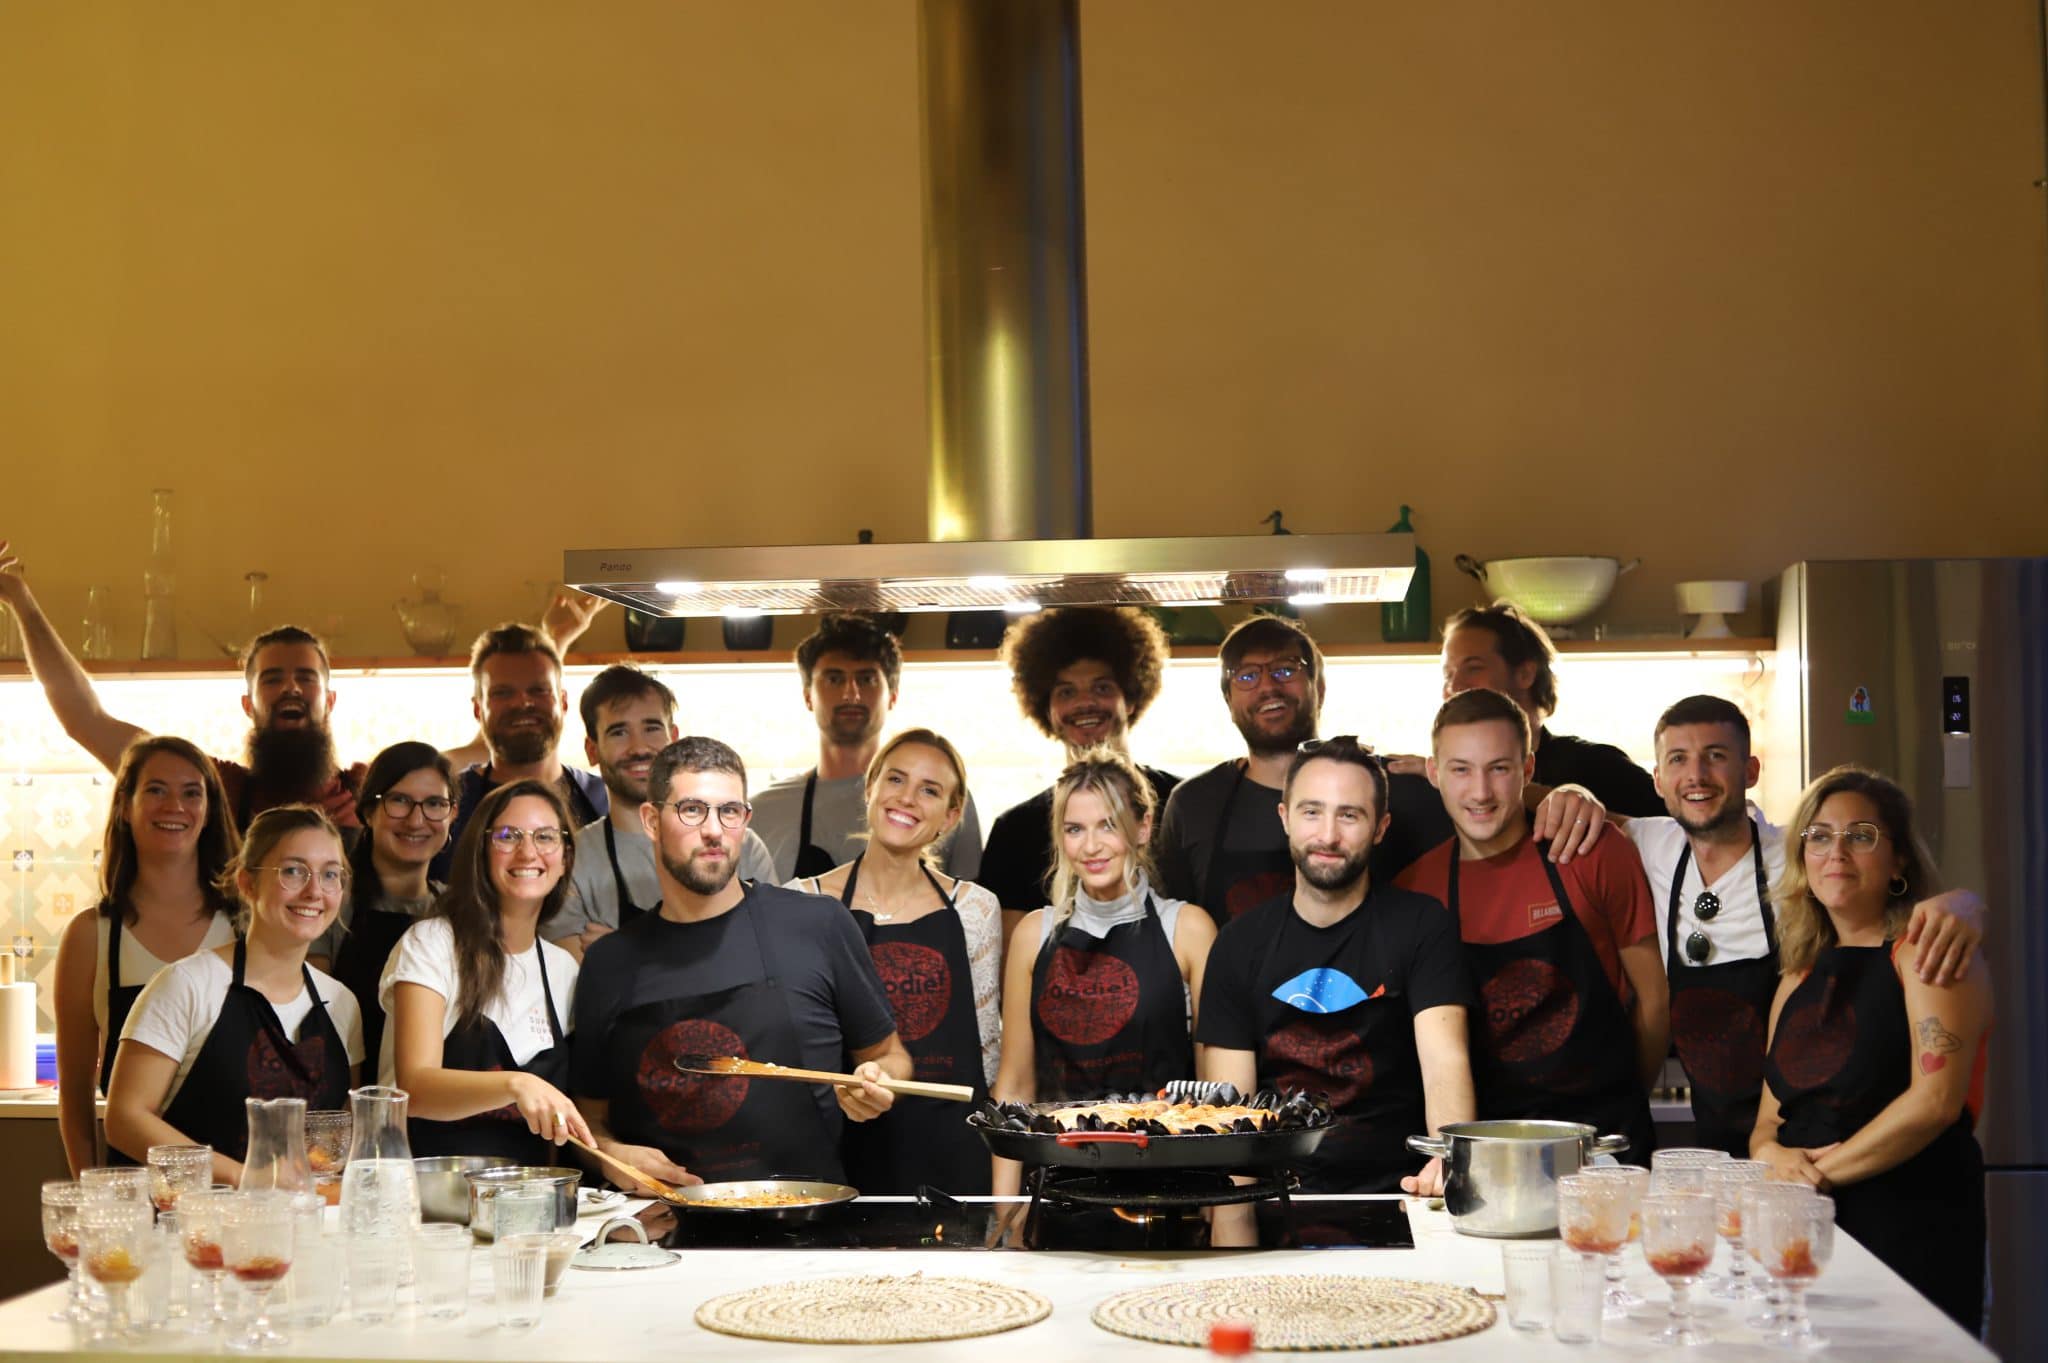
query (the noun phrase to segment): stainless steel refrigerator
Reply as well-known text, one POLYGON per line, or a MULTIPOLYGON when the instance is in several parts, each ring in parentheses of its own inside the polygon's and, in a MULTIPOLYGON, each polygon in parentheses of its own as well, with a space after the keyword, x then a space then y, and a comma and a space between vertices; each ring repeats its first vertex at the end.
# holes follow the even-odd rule
POLYGON ((1786 571, 1777 584, 1777 657, 1762 724, 1764 806, 1777 818, 1789 818, 1802 784, 1839 763, 1858 762, 1892 775, 1911 793, 1946 884, 1979 890, 1989 907, 1986 949, 1996 994, 1986 1098, 1977 1129, 1988 1167, 1991 1305, 1987 1342, 2005 1360, 2048 1358, 2048 1047, 2048 701, 2048 559, 1804 562, 1786 571))

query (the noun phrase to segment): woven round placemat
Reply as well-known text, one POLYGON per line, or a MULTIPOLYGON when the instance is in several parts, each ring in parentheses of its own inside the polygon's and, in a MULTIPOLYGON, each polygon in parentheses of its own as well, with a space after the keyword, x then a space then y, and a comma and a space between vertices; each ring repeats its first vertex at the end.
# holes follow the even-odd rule
POLYGON ((1207 1346, 1210 1325, 1222 1319, 1250 1323, 1258 1350, 1297 1351, 1380 1348, 1440 1341, 1483 1330, 1496 1320, 1493 1304, 1468 1288, 1412 1280, 1324 1275, 1265 1275, 1201 1280, 1134 1290, 1107 1299, 1092 1312, 1094 1324, 1112 1332, 1149 1341, 1198 1347, 1207 1346))
POLYGON ((1032 1324, 1049 1316, 1052 1303, 1037 1294, 989 1281, 957 1277, 929 1277, 917 1275, 864 1275, 771 1284, 711 1299, 698 1308, 695 1319, 701 1327, 729 1335, 782 1342, 829 1344, 886 1344, 951 1340, 1000 1333, 1032 1324))

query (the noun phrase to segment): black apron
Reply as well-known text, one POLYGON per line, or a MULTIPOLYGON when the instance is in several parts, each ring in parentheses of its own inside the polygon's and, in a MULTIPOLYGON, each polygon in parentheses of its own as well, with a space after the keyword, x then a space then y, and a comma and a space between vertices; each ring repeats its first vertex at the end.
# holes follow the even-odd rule
MULTIPOLYGON (((1782 1122, 1776 1140, 1785 1147, 1807 1149, 1846 1140, 1910 1087, 1915 1054, 1902 987, 1889 945, 1881 947, 1828 947, 1821 950, 1808 974, 1786 999, 1769 1051, 1764 1075, 1779 1103, 1782 1122)), ((1981 1327, 1986 1236, 1983 1160, 1968 1109, 1925 1148, 1892 1169, 1835 1189, 1836 1223, 1974 1335, 1981 1327)), ((1975 1056, 1951 1055, 1951 1063, 1972 1064, 1975 1056)))
POLYGON ((375 903, 365 903, 362 911, 353 915, 332 963, 331 975, 352 992, 361 1011, 365 1064, 374 1067, 381 1063, 381 1043, 387 1017, 379 997, 382 974, 391 954, 407 930, 419 920, 407 912, 382 909, 375 903))
POLYGON ((604 836, 607 855, 614 879, 616 894, 616 921, 612 926, 620 929, 660 905, 641 907, 631 900, 627 879, 624 875, 617 856, 614 826, 607 815, 604 824, 604 836))
POLYGON ((295 1097, 305 1100, 308 1111, 345 1108, 352 1081, 346 1048, 318 991, 310 967, 302 965, 303 984, 313 1001, 295 1043, 286 1033, 270 1001, 261 992, 245 984, 246 942, 238 937, 234 949, 231 980, 220 1013, 175 1098, 163 1114, 163 1120, 192 1142, 211 1145, 215 1151, 238 1161, 246 1157, 248 1129, 244 1100, 295 1097))
POLYGON ((1673 1039, 1691 1085, 1696 1145, 1725 1150, 1734 1158, 1747 1159, 1761 1091, 1768 1018, 1779 980, 1774 916, 1763 857, 1761 834, 1752 820, 1752 867, 1768 945, 1766 957, 1693 965, 1686 960, 1677 939, 1683 879, 1692 857, 1689 840, 1675 866, 1667 908, 1666 951, 1673 1039))
POLYGON ((1240 761, 1216 823, 1200 893, 1204 906, 1219 926, 1293 889, 1296 869, 1283 835, 1281 847, 1225 851, 1225 842, 1235 802, 1248 782, 1248 762, 1240 761))
MULTIPOLYGON (((435 1121, 413 1117, 409 1123, 409 1140, 415 1157, 442 1155, 485 1155, 516 1165, 543 1167, 561 1164, 559 1148, 550 1139, 533 1135, 516 1105, 508 1104, 494 1110, 451 1121, 435 1121)), ((534 951, 541 975, 544 1006, 551 1045, 519 1065, 497 1024, 483 1015, 456 1026, 443 1041, 442 1067, 470 1071, 521 1071, 532 1074, 567 1094, 570 1084, 570 1057, 552 994, 540 941, 536 940, 534 951)))
POLYGON ((814 766, 807 777, 801 803, 798 849, 794 870, 795 878, 815 878, 830 872, 838 863, 835 857, 811 842, 815 791, 818 781, 818 772, 814 766))
POLYGON ((803 1055, 793 1014, 776 970, 767 931, 753 910, 751 892, 730 912, 747 915, 763 970, 763 979, 721 990, 640 1004, 621 1011, 602 1044, 611 1061, 609 1123, 618 1140, 651 1146, 707 1182, 784 1176, 844 1182, 835 1140, 809 1086, 789 1081, 682 1074, 672 1062, 681 1055, 730 1055, 785 1064, 802 1064, 803 1055))
MULTIPOLYGON (((1463 950, 1480 991, 1470 1056, 1481 1119, 1551 1119, 1589 1124, 1600 1134, 1621 1133, 1631 1140, 1625 1159, 1647 1166, 1656 1141, 1647 1095, 1638 1078, 1634 1027, 1580 920, 1544 841, 1532 846, 1556 897, 1560 915, 1556 923, 1520 939, 1498 943, 1463 942, 1463 950)), ((1446 903, 1455 918, 1459 911, 1459 848, 1451 846, 1446 903)))
POLYGON ((842 1146, 848 1179, 865 1194, 914 1194, 922 1183, 955 1195, 986 1195, 991 1189, 991 1164, 987 1148, 964 1120, 986 1094, 972 972, 963 925, 952 900, 927 866, 923 871, 946 907, 905 924, 878 923, 874 914, 851 905, 862 861, 854 859, 841 897, 864 936, 905 1047, 913 1059, 916 1080, 965 1085, 976 1091, 973 1107, 939 1099, 898 1095, 891 1110, 868 1122, 845 1124, 842 1146))
POLYGON ((1371 980, 1354 981, 1368 997, 1336 1012, 1310 1012, 1274 997, 1275 988, 1311 969, 1331 968, 1356 934, 1371 930, 1363 916, 1371 911, 1370 892, 1349 921, 1350 933, 1331 936, 1322 960, 1312 967, 1300 956, 1271 967, 1295 911, 1290 906, 1260 954, 1253 959, 1249 976, 1255 987, 1254 1016, 1262 1038, 1256 1063, 1259 1086, 1322 1093, 1329 1097, 1339 1119, 1314 1156, 1299 1168, 1304 1193, 1398 1193, 1400 1177, 1419 1171, 1423 1160, 1407 1151, 1406 1138, 1427 1131, 1422 1076, 1405 989, 1387 986, 1390 973, 1374 951, 1370 957, 1371 980))
MULTIPOLYGON (((103 1098, 106 1094, 123 1029, 134 1004, 146 983, 123 985, 120 964, 121 945, 125 930, 125 912, 119 905, 108 905, 111 909, 107 961, 108 984, 106 994, 107 1025, 103 1034, 103 1048, 97 1079, 97 1090, 103 1098)), ((109 1145, 105 1151, 108 1164, 119 1166, 140 1163, 109 1145)))
POLYGON ((1031 1011, 1037 1100, 1101 1098, 1110 1094, 1155 1093, 1172 1080, 1193 1078, 1193 1047, 1187 1023, 1185 982, 1149 891, 1144 918, 1116 925, 1100 940, 1069 923, 1049 933, 1033 965, 1031 1011))

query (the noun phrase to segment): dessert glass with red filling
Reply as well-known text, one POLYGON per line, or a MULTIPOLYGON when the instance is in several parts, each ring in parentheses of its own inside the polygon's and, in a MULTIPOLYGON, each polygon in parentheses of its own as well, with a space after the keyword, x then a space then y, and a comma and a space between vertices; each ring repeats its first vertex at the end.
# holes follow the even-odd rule
POLYGON ((1653 1338, 1659 1343, 1688 1347, 1710 1342, 1711 1336, 1694 1323, 1691 1290, 1712 1261, 1715 1248, 1717 1212, 1714 1200, 1703 1194, 1681 1193, 1646 1197, 1641 1208, 1643 1253, 1650 1268, 1667 1282, 1671 1292, 1669 1324, 1653 1338))

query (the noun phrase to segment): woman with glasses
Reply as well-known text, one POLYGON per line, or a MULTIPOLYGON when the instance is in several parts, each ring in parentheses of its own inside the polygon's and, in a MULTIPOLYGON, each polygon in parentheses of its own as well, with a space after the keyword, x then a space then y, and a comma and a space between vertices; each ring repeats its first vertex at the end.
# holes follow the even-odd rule
POLYGON ((591 1142, 591 1134, 567 1094, 570 1054, 566 1039, 579 967, 575 958, 540 934, 567 896, 574 850, 568 808, 550 783, 524 778, 486 794, 455 847, 449 883, 430 916, 405 931, 384 972, 378 995, 391 1016, 385 1079, 410 1093, 410 1140, 415 1155, 489 1155, 514 1164, 549 1165, 566 1137, 591 1142))
POLYGON ((307 965, 308 948, 334 920, 350 878, 339 833, 325 814, 308 805, 284 805, 257 814, 218 886, 239 903, 236 940, 189 956, 158 973, 140 994, 122 1032, 106 1103, 108 1143, 138 1162, 153 1144, 201 1143, 213 1146, 216 1179, 238 1183, 247 1140, 245 1098, 301 1097, 310 1109, 342 1107, 363 1054, 357 1001, 339 982, 307 965))
POLYGON ((1803 1181, 1835 1197, 1837 1223, 1973 1334, 1981 1325, 1986 1234, 1983 1161, 1971 1128, 1983 1081, 1984 1041, 1993 1011, 1988 968, 1976 958, 1953 987, 1936 989, 1900 959, 1912 904, 1937 889, 1935 865, 1914 832, 1911 801, 1895 783, 1871 771, 1845 766, 1826 773, 1805 790, 1790 828, 1784 873, 1775 888, 1782 978, 1773 1006, 1766 1078, 1751 1149, 1782 1179, 1803 1181))
POLYGON ((54 980, 60 1131, 72 1174, 98 1163, 94 1098, 106 1090, 121 1032, 141 990, 166 964, 234 939, 232 900, 214 883, 236 854, 239 840, 220 778, 211 760, 183 738, 156 736, 138 739, 127 748, 115 775, 99 863, 100 899, 95 912, 74 915, 60 939, 54 980))
POLYGON ((450 760, 429 744, 410 740, 387 747, 370 763, 357 794, 357 810, 366 830, 350 852, 351 893, 334 925, 308 956, 316 968, 327 969, 351 991, 362 1006, 365 1055, 381 1065, 385 1014, 378 987, 391 952, 407 930, 430 910, 444 886, 428 879, 428 866, 448 843, 455 807, 456 778, 450 760))

